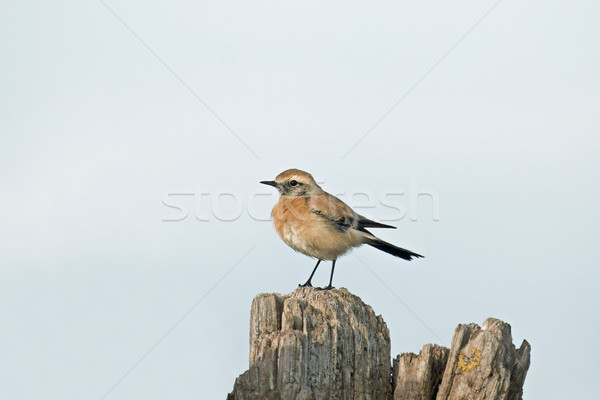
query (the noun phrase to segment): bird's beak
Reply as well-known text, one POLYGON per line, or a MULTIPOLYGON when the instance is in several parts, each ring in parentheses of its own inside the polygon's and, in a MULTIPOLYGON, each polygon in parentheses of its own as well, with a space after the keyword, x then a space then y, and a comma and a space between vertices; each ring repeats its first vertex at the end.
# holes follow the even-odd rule
POLYGON ((268 185, 275 187, 279 187, 278 186, 277 182, 273 181, 262 181, 259 183, 263 184, 268 185))

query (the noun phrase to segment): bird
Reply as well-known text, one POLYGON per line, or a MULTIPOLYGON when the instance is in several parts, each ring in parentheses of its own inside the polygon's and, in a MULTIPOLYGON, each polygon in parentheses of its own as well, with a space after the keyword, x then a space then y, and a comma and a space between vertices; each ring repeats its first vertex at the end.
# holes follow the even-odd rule
POLYGON ((271 213, 275 230, 286 244, 296 251, 318 260, 308 280, 299 286, 312 287, 312 279, 320 263, 325 260, 332 261, 329 284, 322 289, 328 290, 333 288, 332 283, 336 262, 339 257, 356 247, 366 244, 397 257, 410 261, 414 258, 423 258, 422 255, 381 240, 370 232, 367 228, 397 228, 371 220, 359 214, 341 200, 323 190, 316 182, 311 174, 295 168, 283 171, 272 181, 263 181, 259 183, 275 187, 279 193, 279 198, 271 213))

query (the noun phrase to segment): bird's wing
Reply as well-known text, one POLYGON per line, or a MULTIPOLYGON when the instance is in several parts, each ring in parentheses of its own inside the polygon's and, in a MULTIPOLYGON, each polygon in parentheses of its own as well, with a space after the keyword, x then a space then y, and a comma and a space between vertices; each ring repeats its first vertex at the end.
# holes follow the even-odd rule
POLYGON ((338 230, 345 231, 351 228, 359 230, 370 234, 365 228, 371 227, 374 228, 387 228, 396 229, 396 227, 376 222, 356 213, 351 207, 336 197, 325 192, 311 198, 310 205, 311 212, 325 218, 335 225, 338 230))
POLYGON ((396 229, 396 227, 390 225, 379 223, 375 221, 373 221, 363 216, 359 215, 358 214, 359 219, 358 220, 358 226, 360 230, 364 230, 363 229, 368 227, 379 228, 387 228, 396 229))
POLYGON ((311 197, 309 205, 311 213, 318 215, 328 222, 335 228, 341 232, 345 232, 349 229, 357 229, 358 227, 359 215, 354 212, 352 208, 336 197, 325 192, 311 197))

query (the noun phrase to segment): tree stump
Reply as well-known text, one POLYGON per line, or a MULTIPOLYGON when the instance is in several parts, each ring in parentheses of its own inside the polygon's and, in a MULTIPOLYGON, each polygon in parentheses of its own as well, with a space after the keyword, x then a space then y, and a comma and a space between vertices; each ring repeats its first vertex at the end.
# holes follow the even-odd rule
POLYGON ((363 303, 361 299, 342 288, 327 291, 311 288, 299 288, 290 294, 260 294, 252 302, 250 323, 250 368, 236 379, 233 390, 228 396, 228 400, 465 400, 522 400, 522 389, 530 361, 530 344, 525 340, 518 350, 512 342, 510 324, 489 317, 481 328, 475 324, 460 325, 456 328, 450 349, 432 344, 425 345, 419 354, 405 353, 396 357, 391 369, 389 331, 381 316, 376 316, 371 307, 363 303))
POLYGON ((437 390, 441 382, 443 373, 446 366, 449 352, 447 348, 441 346, 430 344, 426 344, 419 354, 407 353, 397 356, 394 360, 393 381, 394 393, 393 400, 435 400, 437 394, 437 390))
POLYGON ((530 345, 525 339, 520 348, 516 349, 512 341, 511 326, 505 322, 489 317, 480 328, 477 324, 460 325, 456 328, 452 343, 448 361, 436 400, 522 400, 522 389, 530 362, 530 345))
POLYGON ((372 400, 388 400, 391 395, 390 372, 390 346, 389 331, 381 316, 376 316, 371 307, 344 289, 324 291, 312 288, 299 288, 289 295, 261 294, 254 299, 251 310, 250 333, 250 369, 236 379, 233 391, 227 398, 233 400, 318 400, 322 399, 337 400, 357 399, 372 400))

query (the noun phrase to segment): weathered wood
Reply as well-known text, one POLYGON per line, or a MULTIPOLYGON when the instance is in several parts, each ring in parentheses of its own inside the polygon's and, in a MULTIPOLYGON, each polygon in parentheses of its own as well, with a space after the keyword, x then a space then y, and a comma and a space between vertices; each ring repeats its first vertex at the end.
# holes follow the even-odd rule
POLYGON ((393 373, 394 400, 435 400, 438 387, 441 382, 443 373, 447 362, 449 350, 444 347, 427 343, 423 348, 418 355, 411 353, 404 353, 394 358, 393 373))
POLYGON ((321 399, 338 400, 388 400, 391 395, 390 372, 390 348, 389 331, 381 316, 376 316, 370 306, 364 304, 361 300, 344 289, 325 291, 309 288, 300 288, 289 295, 263 294, 256 297, 252 305, 250 328, 250 369, 238 378, 228 399, 235 400, 317 400, 321 399))
POLYGON ((300 288, 288 295, 274 294, 259 294, 252 303, 250 325, 250 369, 236 379, 233 390, 228 396, 228 400, 467 400, 522 400, 522 389, 530 361, 530 344, 525 340, 518 350, 512 342, 510 324, 489 317, 481 327, 474 323, 457 326, 450 349, 432 344, 425 345, 418 355, 407 353, 397 356, 390 375, 390 344, 389 331, 381 316, 376 316, 371 307, 344 289, 326 291, 310 288, 300 288))
POLYGON ((438 391, 437 400, 522 400, 522 388, 530 361, 530 344, 524 340, 522 346, 517 350, 512 342, 511 326, 505 322, 489 317, 480 328, 477 324, 460 325, 456 328, 442 382, 438 391))

